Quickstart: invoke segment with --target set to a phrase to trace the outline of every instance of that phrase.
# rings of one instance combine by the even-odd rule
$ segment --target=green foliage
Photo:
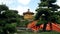
[[[60,11],[57,10],[60,8],[60,6],[58,6],[57,4],[54,4],[56,2],[56,0],[40,0],[42,2],[38,3],[39,6],[38,7],[36,10],[37,13],[36,13],[35,20],[39,20],[38,23],[36,24],[36,26],[39,26],[40,24],[44,24],[44,26],[43,26],[43,31],[46,31],[46,26],[49,21],[50,23],[60,23],[60,18],[59,17],[60,17]],[[52,24],[49,24],[52,25]],[[43,14],[44,14],[44,15]],[[52,28],[52,27],[51,27]],[[51,30],[52,30],[52,29]]]
[[[23,20],[25,21],[20,21],[20,25],[18,26],[25,26],[30,22],[27,20]]]
[[[47,21],[41,18],[40,18],[36,25],[37,26],[41,25],[42,24],[47,23]]]
[[[9,10],[9,8],[5,5],[0,5],[0,33],[3,34],[7,34],[9,33],[7,32],[12,33],[16,32],[16,27],[18,22],[20,22],[20,15],[19,15],[17,10]]]
[[[58,22],[59,21],[58,16],[60,16],[60,12],[58,11],[57,11],[60,7],[56,4],[52,4],[56,2],[56,0],[39,0],[42,2],[38,4],[39,6],[37,7],[40,7],[36,9],[37,13],[35,17],[35,20],[39,20],[40,17],[41,19],[42,14],[46,15],[43,17],[45,19],[41,21],[45,22],[43,21],[46,20],[44,21],[54,22]],[[55,13],[55,11],[56,11],[56,12]]]
[[[17,31],[16,28],[16,24],[12,23],[13,24],[6,24],[5,27],[8,31],[8,32],[13,33]]]
[[[46,2],[44,1],[51,3],[55,3],[57,1],[55,0],[39,0],[42,2]]]
[[[50,3],[55,3],[57,1],[55,0],[46,0]]]
[[[8,7],[5,5],[0,5],[0,11],[7,10],[8,10]]]

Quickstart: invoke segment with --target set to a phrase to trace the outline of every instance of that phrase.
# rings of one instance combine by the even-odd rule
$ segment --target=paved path
[[[17,27],[17,31],[24,31],[28,28],[25,27]]]

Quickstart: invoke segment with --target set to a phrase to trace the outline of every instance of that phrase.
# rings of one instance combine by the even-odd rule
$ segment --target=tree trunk
[[[43,31],[47,31],[46,30],[47,23],[45,23],[43,27]]]
[[[50,23],[50,28],[52,32],[52,23]]]

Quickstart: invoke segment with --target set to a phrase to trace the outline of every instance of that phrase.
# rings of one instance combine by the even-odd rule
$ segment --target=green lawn
[[[18,34],[60,34],[60,32],[53,32],[55,31],[47,32],[37,32],[37,33],[25,31],[20,31],[22,32],[18,32]]]

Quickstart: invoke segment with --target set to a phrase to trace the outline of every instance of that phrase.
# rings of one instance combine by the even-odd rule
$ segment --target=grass
[[[52,32],[33,32],[29,31],[31,32],[27,31],[21,31],[16,33],[21,34],[60,34],[60,32],[50,31]]]

